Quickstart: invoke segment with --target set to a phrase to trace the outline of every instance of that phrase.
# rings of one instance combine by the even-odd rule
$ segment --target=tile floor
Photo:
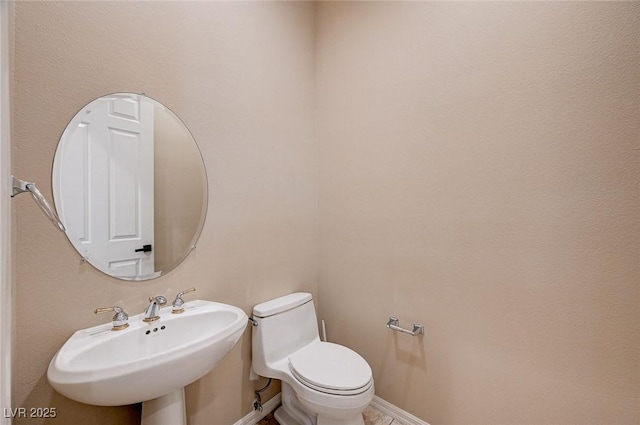
[[[385,414],[374,408],[368,407],[365,411],[363,415],[364,417],[365,425],[403,425],[402,423]],[[278,425],[278,423],[273,416],[273,412],[261,420],[257,425]]]

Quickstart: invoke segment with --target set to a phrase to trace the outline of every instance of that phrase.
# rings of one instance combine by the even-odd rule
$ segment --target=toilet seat
[[[349,348],[336,344],[318,341],[312,343],[289,356],[289,368],[296,380],[308,387],[324,393],[336,395],[357,395],[366,391],[372,386],[372,371],[365,359]]]

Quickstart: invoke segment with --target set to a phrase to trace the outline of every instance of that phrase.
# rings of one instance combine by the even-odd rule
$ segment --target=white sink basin
[[[170,307],[162,309],[159,320],[149,323],[142,322],[142,314],[130,317],[128,329],[112,331],[111,323],[77,331],[66,342],[51,361],[48,370],[49,383],[60,393],[74,400],[89,404],[107,406],[125,405],[158,398],[177,391],[208,373],[235,345],[247,327],[247,316],[240,308],[219,303],[199,300],[185,303],[185,311],[181,314],[172,314]]]

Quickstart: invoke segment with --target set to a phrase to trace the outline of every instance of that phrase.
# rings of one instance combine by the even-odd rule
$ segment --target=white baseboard
[[[233,424],[236,425],[254,425],[278,407],[281,403],[281,393],[279,393],[273,397],[269,400],[263,404],[263,408],[262,412],[254,411],[248,414],[244,417],[238,421]]]
[[[428,423],[418,418],[377,396],[374,396],[371,406],[405,425],[429,425]],[[278,394],[263,404],[263,411],[261,412],[255,411],[248,414],[233,425],[254,425],[278,407],[281,403],[281,393]]]
[[[381,398],[375,395],[370,405],[376,409],[400,422],[405,425],[429,425],[428,423],[413,415],[405,411]]]

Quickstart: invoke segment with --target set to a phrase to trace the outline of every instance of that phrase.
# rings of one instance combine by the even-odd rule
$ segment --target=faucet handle
[[[195,287],[193,287],[179,292],[176,296],[175,300],[173,301],[172,308],[172,313],[175,314],[179,314],[184,312],[184,300],[182,299],[183,295],[190,292],[194,292],[196,290]]]
[[[117,331],[125,329],[129,326],[128,321],[128,316],[124,310],[118,306],[102,308],[97,308],[94,310],[94,314],[99,314],[109,312],[116,312],[112,319],[112,325],[113,323],[112,331]]]

